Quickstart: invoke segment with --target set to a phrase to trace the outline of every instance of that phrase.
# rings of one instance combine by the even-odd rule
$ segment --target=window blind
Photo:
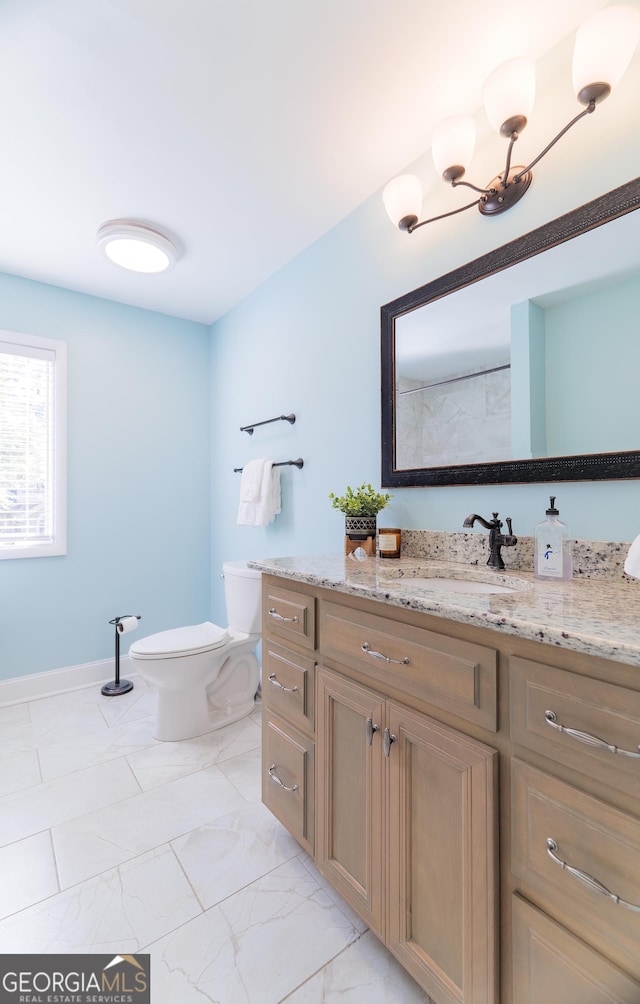
[[[56,356],[54,351],[32,345],[0,341],[0,548],[6,550],[51,544],[54,533],[55,477],[55,374]]]

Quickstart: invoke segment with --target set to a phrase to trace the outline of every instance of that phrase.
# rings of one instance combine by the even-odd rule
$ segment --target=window
[[[0,558],[39,557],[66,553],[66,346],[63,342],[0,330]]]

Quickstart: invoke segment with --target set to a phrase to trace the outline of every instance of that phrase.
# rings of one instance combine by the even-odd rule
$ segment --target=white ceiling
[[[0,270],[210,324],[427,150],[434,125],[448,114],[477,111],[483,80],[496,65],[513,55],[541,56],[604,3],[600,0],[546,0],[510,7],[504,15],[473,0],[444,4],[439,0],[0,0]],[[160,226],[180,244],[183,258],[169,274],[148,276],[128,273],[105,260],[96,249],[95,232],[103,221],[132,217]]]

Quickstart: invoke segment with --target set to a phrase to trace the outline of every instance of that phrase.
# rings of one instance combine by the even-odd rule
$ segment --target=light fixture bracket
[[[455,185],[465,174],[465,168],[460,165],[452,165],[445,170],[442,175],[442,180],[448,183]]]
[[[532,171],[526,170],[521,166],[512,167],[507,176],[507,182],[503,186],[503,174],[497,176],[488,184],[489,194],[481,199],[477,206],[481,215],[494,216],[509,210],[524,196],[532,181]]]
[[[577,98],[580,103],[585,105],[596,104],[608,97],[611,92],[611,87],[608,83],[602,82],[596,82],[588,85],[582,88],[577,94]]]
[[[505,138],[511,138],[515,134],[520,135],[526,126],[528,121],[525,115],[514,115],[503,122],[500,128],[500,134]]]

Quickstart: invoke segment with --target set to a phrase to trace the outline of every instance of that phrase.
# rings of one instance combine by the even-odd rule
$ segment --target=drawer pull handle
[[[613,753],[628,757],[640,759],[640,745],[637,751],[629,751],[608,743],[604,740],[590,734],[568,728],[557,722],[557,715],[551,710],[545,710],[545,720],[549,725],[560,732],[588,745],[599,748],[606,749]]]
[[[364,642],[361,647],[361,651],[370,656],[380,661],[386,662],[387,664],[404,665],[410,665],[411,661],[409,657],[405,657],[401,660],[395,660],[387,656],[380,652],[371,649],[368,642]]]
[[[571,866],[556,854],[558,850],[557,842],[552,838],[547,838],[546,845],[547,852],[553,861],[576,878],[586,886],[595,892],[605,896],[618,905],[622,906],[634,912],[640,912],[640,905],[635,905],[624,900],[612,892],[598,880],[589,874]]]
[[[287,693],[298,693],[298,687],[289,688],[283,685],[278,681],[275,673],[271,673],[268,678],[272,685]]]
[[[385,728],[384,732],[383,745],[384,755],[388,758],[390,755],[391,745],[397,741],[396,735],[390,733],[388,728]]]
[[[373,735],[380,730],[379,725],[373,723],[372,717],[368,717],[366,721],[366,740],[368,745],[372,746]]]
[[[298,623],[298,619],[297,615],[293,617],[286,617],[278,613],[274,607],[268,610],[268,615],[274,619],[283,622]]]
[[[290,792],[295,792],[299,790],[299,786],[295,783],[293,787],[286,786],[276,774],[276,765],[272,764],[268,771],[269,775],[274,782],[275,783],[284,790]]]

